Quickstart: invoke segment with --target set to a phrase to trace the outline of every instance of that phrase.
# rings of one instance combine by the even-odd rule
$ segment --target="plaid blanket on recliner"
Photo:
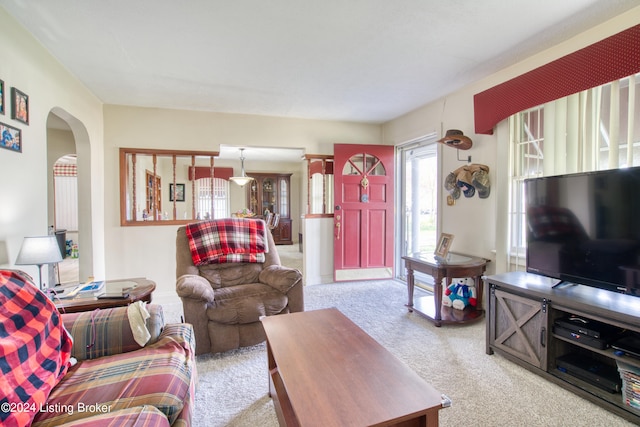
[[[260,219],[244,218],[226,218],[194,223],[185,226],[194,265],[198,266],[206,264],[211,264],[235,262],[261,263],[265,262],[265,254],[268,250],[267,246],[266,227],[264,221]]]
[[[72,345],[72,341],[64,327],[55,305],[24,275],[14,271],[0,270],[0,371],[2,375],[0,382],[0,426],[28,426],[46,401],[52,389],[67,372]]]

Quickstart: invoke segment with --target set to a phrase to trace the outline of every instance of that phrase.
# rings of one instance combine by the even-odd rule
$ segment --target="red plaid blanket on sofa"
[[[186,227],[186,233],[188,237],[192,258],[195,266],[220,263],[239,262],[261,263],[265,261],[265,254],[268,250],[267,245],[266,227],[264,221],[260,219],[242,218],[226,218],[189,224]]]
[[[46,401],[52,389],[67,372],[72,345],[72,341],[64,327],[54,304],[23,275],[14,271],[0,270],[0,371],[2,375],[0,382],[0,426],[28,426]]]

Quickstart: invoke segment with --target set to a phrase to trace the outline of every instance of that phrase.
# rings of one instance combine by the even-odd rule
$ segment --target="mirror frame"
[[[193,197],[195,190],[195,181],[191,180],[192,185],[188,189],[185,185],[185,191],[191,191],[192,199],[192,210],[194,218],[187,219],[147,220],[128,220],[126,207],[127,195],[127,173],[128,169],[127,160],[127,155],[132,155],[134,159],[138,155],[143,155],[152,156],[154,165],[153,175],[155,175],[156,156],[172,158],[173,164],[173,176],[170,182],[176,189],[176,172],[175,174],[176,160],[179,157],[191,157],[191,167],[196,167],[196,157],[208,157],[210,160],[210,167],[213,171],[214,165],[214,158],[219,156],[219,152],[207,151],[172,150],[133,148],[119,148],[119,155],[120,181],[120,226],[148,226],[171,225],[182,225],[197,221],[195,217],[195,198]],[[176,218],[176,196],[174,199],[167,202],[172,206],[173,212],[172,218]],[[131,204],[135,206],[135,202]]]

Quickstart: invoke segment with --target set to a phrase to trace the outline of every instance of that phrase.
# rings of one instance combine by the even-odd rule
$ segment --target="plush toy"
[[[475,307],[477,302],[476,297],[475,286],[468,286],[466,278],[462,278],[453,280],[452,284],[448,286],[443,297],[442,304],[446,306],[450,306],[455,309],[462,310],[469,305]]]

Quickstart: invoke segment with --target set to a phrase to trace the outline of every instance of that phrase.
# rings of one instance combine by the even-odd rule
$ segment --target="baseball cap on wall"
[[[478,165],[477,164],[478,168],[472,172],[472,183],[476,189],[479,197],[482,198],[488,198],[490,194],[491,184],[490,186],[489,171],[489,167],[485,165]]]

